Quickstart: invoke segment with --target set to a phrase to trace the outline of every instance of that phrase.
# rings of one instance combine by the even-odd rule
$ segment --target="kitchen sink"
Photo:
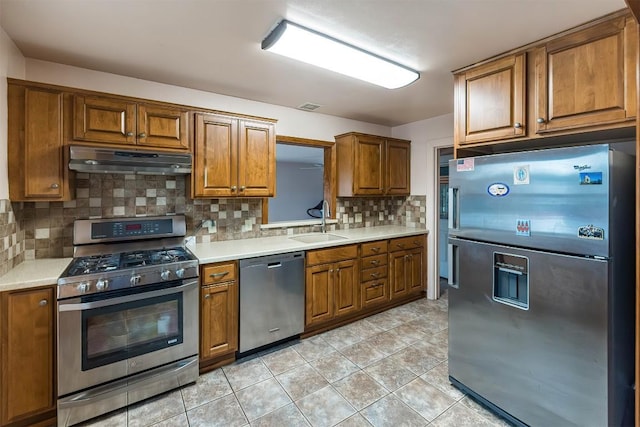
[[[335,241],[347,239],[346,237],[336,235],[327,233],[314,233],[312,234],[297,235],[295,236],[289,237],[289,239],[304,243],[317,243],[322,242]]]

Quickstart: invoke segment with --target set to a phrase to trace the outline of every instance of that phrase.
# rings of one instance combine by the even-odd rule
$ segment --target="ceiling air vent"
[[[321,105],[316,104],[308,102],[298,106],[297,108],[306,111],[313,111],[321,107]]]

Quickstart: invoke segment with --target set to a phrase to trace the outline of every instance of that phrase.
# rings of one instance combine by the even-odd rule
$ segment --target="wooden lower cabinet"
[[[307,252],[307,266],[305,276],[305,327],[321,324],[352,314],[360,309],[360,302],[359,273],[357,255],[357,244],[346,247],[341,247]],[[322,264],[312,265],[318,262],[323,262]]]
[[[201,309],[200,316],[201,320],[200,331],[200,362],[201,368],[214,365],[221,360],[233,359],[238,347],[238,284],[236,278],[237,262],[207,265],[202,268]]]
[[[31,289],[1,292],[0,295],[0,425],[22,426],[31,425],[54,425],[56,405],[55,380],[55,288],[51,286]]]
[[[354,245],[307,251],[306,256],[305,307],[305,335],[309,336],[421,297],[426,289],[425,234],[388,240],[375,241]]]

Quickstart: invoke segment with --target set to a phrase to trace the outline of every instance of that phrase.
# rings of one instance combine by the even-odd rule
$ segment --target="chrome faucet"
[[[326,218],[331,215],[330,214],[330,210],[328,201],[325,199],[323,199],[322,204],[321,215],[322,213],[321,231],[322,233],[326,233]]]

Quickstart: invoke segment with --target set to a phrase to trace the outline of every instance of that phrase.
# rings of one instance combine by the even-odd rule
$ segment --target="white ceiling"
[[[453,92],[451,71],[550,35],[624,7],[624,0],[0,0],[0,24],[26,57],[34,58],[291,107],[308,102],[322,105],[316,112],[390,126],[394,126],[453,112]],[[282,18],[330,35],[415,69],[422,74],[418,81],[404,88],[389,90],[326,71],[260,50],[260,42]]]

